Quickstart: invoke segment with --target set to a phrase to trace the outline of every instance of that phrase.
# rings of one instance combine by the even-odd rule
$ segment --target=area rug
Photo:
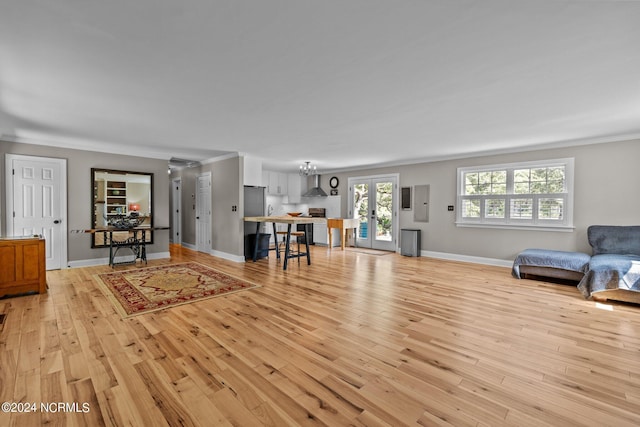
[[[103,292],[112,302],[119,313],[125,318],[136,315],[155,311],[208,298],[220,296],[244,290],[255,288],[260,286],[194,262],[133,269],[117,272],[100,274],[95,276],[96,280]]]

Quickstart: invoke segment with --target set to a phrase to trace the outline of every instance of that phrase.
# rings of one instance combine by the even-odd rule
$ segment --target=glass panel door
[[[359,226],[357,230],[357,246],[371,248],[371,238],[369,232],[369,181],[364,181],[362,182],[358,182],[353,184],[353,200],[352,198],[353,207],[352,212],[354,213],[353,217],[359,219]]]
[[[376,205],[372,217],[375,217],[376,222],[375,235],[371,236],[377,241],[387,243],[392,242],[393,238],[393,183],[388,180],[382,180],[380,181],[374,181],[376,192]]]
[[[349,210],[353,217],[359,219],[359,226],[357,232],[357,246],[375,249],[395,251],[397,230],[396,217],[396,201],[397,179],[394,175],[390,177],[361,178],[350,179],[351,203]]]

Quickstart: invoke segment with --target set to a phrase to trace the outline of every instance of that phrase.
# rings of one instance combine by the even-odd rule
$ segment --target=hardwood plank
[[[171,259],[149,261],[149,266],[194,261],[259,284],[259,288],[122,320],[94,281],[93,275],[114,271],[106,265],[47,272],[49,293],[0,300],[0,312],[7,315],[0,336],[0,396],[8,402],[89,402],[91,412],[23,413],[0,413],[1,425],[193,425],[343,425],[366,426],[427,425],[477,426],[640,425],[640,306],[606,303],[607,310],[583,298],[574,286],[512,278],[507,268],[390,254],[378,256],[312,247],[313,265],[294,264],[285,272],[275,257],[240,264],[171,245]],[[142,268],[138,264],[117,269]]]

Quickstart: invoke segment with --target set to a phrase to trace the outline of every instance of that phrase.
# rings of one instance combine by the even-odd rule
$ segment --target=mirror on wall
[[[152,203],[153,191],[153,173],[149,173],[93,168],[91,169],[92,189],[91,207],[92,217],[92,228],[97,229],[106,229],[114,226],[118,231],[113,231],[113,241],[123,241],[133,236],[133,232],[127,229],[133,226],[153,229]],[[97,232],[92,234],[92,247],[102,247],[109,246],[109,234]],[[153,232],[150,230],[145,233],[145,239],[147,243],[153,243]]]

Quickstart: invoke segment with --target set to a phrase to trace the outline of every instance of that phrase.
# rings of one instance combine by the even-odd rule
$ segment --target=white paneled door
[[[172,180],[172,243],[177,244],[182,244],[182,233],[181,229],[182,215],[182,201],[181,178],[176,178]]]
[[[66,218],[66,160],[6,154],[7,176],[7,236],[18,236],[41,235],[45,238],[46,254],[46,266],[47,270],[59,269],[64,267],[67,261]]]
[[[211,173],[205,173],[197,177],[196,190],[196,246],[198,251],[209,253],[211,250]]]

